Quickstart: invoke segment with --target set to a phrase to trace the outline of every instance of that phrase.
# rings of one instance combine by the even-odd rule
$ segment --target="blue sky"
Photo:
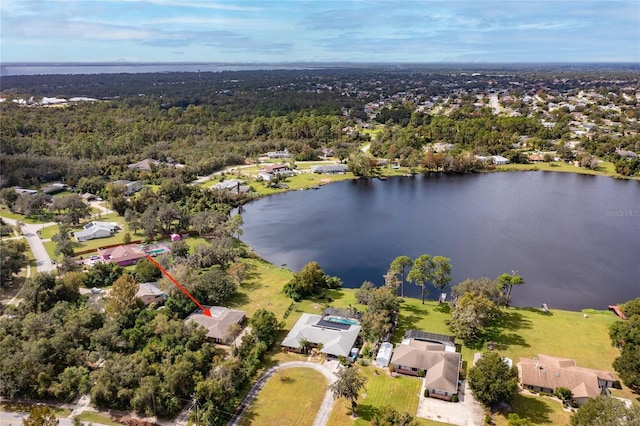
[[[440,62],[640,62],[640,0],[573,1],[507,0],[442,1],[424,0],[403,1],[327,0],[249,1],[213,0],[0,0],[0,62],[243,62]]]

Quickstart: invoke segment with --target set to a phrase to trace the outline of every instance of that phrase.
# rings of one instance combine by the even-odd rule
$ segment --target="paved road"
[[[10,425],[15,426],[19,426],[23,424],[22,421],[24,418],[28,417],[28,413],[8,412],[0,411],[0,426],[8,426]],[[58,418],[59,422],[59,426],[73,426],[73,421],[68,418]]]
[[[258,380],[251,389],[241,404],[242,409],[240,413],[236,415],[228,422],[227,426],[237,426],[247,410],[259,392],[268,380],[277,370],[298,367],[315,369],[325,375],[329,381],[329,385],[337,380],[337,378],[333,371],[323,365],[311,362],[293,361],[276,365],[265,372]],[[324,399],[314,421],[314,426],[324,426],[327,422],[334,404],[334,399],[331,391],[328,388]]]
[[[21,229],[24,236],[30,246],[36,262],[36,270],[39,272],[49,272],[55,269],[40,237],[38,236],[37,231],[48,226],[55,225],[54,221],[49,223],[39,224],[24,224]],[[7,223],[16,226],[18,222],[14,219],[6,218],[1,218]]]

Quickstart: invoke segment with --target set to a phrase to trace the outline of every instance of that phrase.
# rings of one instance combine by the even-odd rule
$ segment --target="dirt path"
[[[311,362],[293,361],[277,365],[271,368],[264,373],[253,386],[241,404],[241,411],[238,415],[234,415],[226,426],[237,426],[254,399],[270,377],[277,371],[281,369],[294,368],[298,367],[305,368],[311,368],[322,373],[328,380],[330,384],[336,381],[337,377],[332,370],[323,365]],[[324,426],[327,422],[334,404],[334,399],[331,391],[328,388],[314,422],[314,426]]]

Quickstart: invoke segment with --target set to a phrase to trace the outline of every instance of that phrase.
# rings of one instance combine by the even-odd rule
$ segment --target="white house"
[[[89,223],[85,225],[83,231],[74,232],[74,236],[75,236],[78,242],[83,242],[88,241],[94,239],[103,238],[107,238],[114,234],[118,230],[119,226],[116,222],[99,222],[95,221]]]

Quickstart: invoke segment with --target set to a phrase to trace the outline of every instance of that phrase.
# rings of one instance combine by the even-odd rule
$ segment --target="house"
[[[126,196],[130,196],[141,190],[143,186],[141,182],[140,181],[118,180],[111,183],[118,185],[123,185],[125,188],[124,195]]]
[[[246,312],[229,308],[216,306],[206,307],[210,312],[211,316],[204,315],[202,310],[197,310],[191,314],[185,319],[185,323],[192,322],[201,325],[207,329],[207,337],[211,339],[216,343],[226,344],[234,339],[233,328],[236,324],[240,325],[246,316]]]
[[[509,160],[506,158],[502,156],[496,155],[494,155],[490,157],[495,165],[505,165],[509,163]]]
[[[136,295],[136,297],[141,299],[143,303],[147,306],[153,303],[159,304],[163,304],[168,296],[167,294],[161,291],[157,285],[157,282],[140,283]]]
[[[267,157],[271,159],[282,158],[289,158],[292,156],[291,155],[286,148],[285,150],[281,151],[277,151],[269,152],[267,153]]]
[[[136,163],[129,164],[126,166],[130,169],[141,171],[150,171],[159,167],[160,167],[161,163],[160,161],[148,158],[140,161]]]
[[[81,194],[81,198],[86,202],[95,201],[100,201],[98,196],[94,194],[90,193],[86,192],[88,193]]]
[[[15,187],[14,189],[17,194],[21,195],[23,194],[36,195],[38,191],[37,190],[27,189],[19,187]]]
[[[313,347],[321,347],[319,351],[329,357],[335,358],[340,357],[348,358],[351,354],[361,329],[358,321],[351,318],[345,318],[332,315],[319,315],[304,313],[297,322],[281,343],[281,346],[290,351],[297,352],[302,352],[306,349],[302,343],[307,343]]]
[[[78,242],[82,242],[100,238],[106,238],[111,236],[118,230],[119,226],[117,223],[111,222],[101,222],[95,221],[89,223],[85,225],[83,231],[74,232],[74,235]]]
[[[228,191],[239,194],[248,192],[251,188],[249,186],[244,184],[241,180],[236,179],[224,180],[226,181],[219,182],[212,186],[212,189],[221,191],[223,190]]]
[[[522,388],[540,392],[546,392],[553,393],[558,387],[568,388],[572,393],[573,400],[580,406],[590,398],[594,398],[602,394],[609,395],[609,388],[619,385],[617,381],[610,372],[586,368],[578,367],[573,359],[563,358],[539,354],[534,358],[521,358],[517,365],[518,373]]]
[[[383,368],[388,366],[390,362],[393,351],[393,345],[388,342],[383,342],[380,346],[379,350],[376,356],[375,363],[378,366]]]
[[[112,263],[116,263],[121,266],[128,266],[136,263],[140,259],[146,257],[147,253],[140,247],[134,244],[130,244],[110,248],[98,249],[99,254],[105,262]]]
[[[273,164],[264,166],[262,170],[259,171],[258,177],[266,181],[270,181],[276,176],[284,177],[293,176],[294,172],[290,170],[288,166],[284,164]]]
[[[67,188],[67,185],[62,183],[53,183],[51,184],[40,188],[40,191],[44,193],[49,195],[53,195],[59,193],[63,191]]]
[[[389,364],[393,366],[395,372],[403,374],[418,376],[424,376],[424,384],[429,393],[430,397],[447,400],[458,393],[458,385],[459,373],[462,363],[461,354],[454,351],[455,347],[439,343],[428,342],[415,339],[406,339],[396,346]]]
[[[342,174],[348,172],[348,166],[341,164],[337,164],[335,165],[312,166],[310,169],[313,173],[326,174]]]

